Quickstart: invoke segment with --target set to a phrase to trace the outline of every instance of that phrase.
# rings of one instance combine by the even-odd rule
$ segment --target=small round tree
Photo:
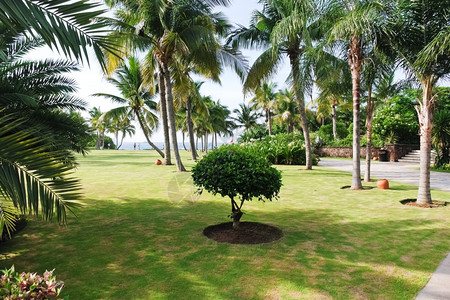
[[[231,214],[230,216],[233,220],[233,228],[238,230],[240,219],[243,213],[241,211],[244,201],[249,201],[255,198],[262,201],[267,200],[277,199],[279,191],[281,187],[281,172],[271,166],[269,162],[262,158],[251,155],[246,148],[238,145],[222,145],[222,146],[210,152],[200,160],[192,170],[192,175],[194,183],[198,188],[200,193],[205,190],[215,195],[219,194],[223,197],[228,196],[231,200]],[[236,203],[236,198],[240,198],[240,203]]]

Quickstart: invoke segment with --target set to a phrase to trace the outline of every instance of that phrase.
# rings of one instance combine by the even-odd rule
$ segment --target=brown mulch
[[[404,205],[425,208],[431,208],[442,207],[447,205],[447,202],[439,201],[432,201],[432,203],[430,204],[418,204],[416,201],[416,199],[407,199],[399,201]]]
[[[228,223],[223,223],[206,227],[202,232],[205,236],[218,242],[234,244],[256,244],[273,242],[281,238],[283,235],[282,231],[278,228],[270,225],[254,222],[240,222],[240,227],[238,230],[234,230],[232,226],[233,222],[226,222]]]

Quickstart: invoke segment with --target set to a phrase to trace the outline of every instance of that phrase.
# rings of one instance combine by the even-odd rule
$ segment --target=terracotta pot
[[[155,165],[161,165],[162,163],[162,161],[158,159],[155,161]]]
[[[381,179],[377,181],[377,187],[380,189],[389,189],[389,183],[387,179]]]
[[[373,159],[374,161],[378,161],[380,159],[378,157],[374,157]]]

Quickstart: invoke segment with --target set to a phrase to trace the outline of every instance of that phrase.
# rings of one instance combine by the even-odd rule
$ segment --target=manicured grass
[[[85,196],[83,208],[77,211],[77,219],[71,216],[67,228],[34,220],[12,240],[2,244],[0,265],[2,269],[14,264],[17,270],[42,272],[54,268],[58,279],[66,281],[62,297],[69,295],[71,299],[329,299],[412,299],[425,284],[437,266],[450,249],[450,206],[433,209],[424,209],[403,206],[398,201],[416,196],[417,187],[391,182],[391,190],[374,189],[357,191],[339,188],[351,184],[351,174],[319,167],[307,172],[302,166],[278,166],[283,172],[283,185],[280,200],[273,202],[250,202],[245,204],[243,221],[257,221],[277,226],[283,230],[285,236],[275,243],[256,245],[241,245],[219,244],[204,237],[201,230],[208,225],[227,222],[230,209],[229,200],[207,194],[194,196],[189,173],[177,173],[174,166],[157,166],[153,164],[157,157],[152,151],[93,151],[88,157],[79,159],[80,165],[78,175],[82,180]],[[432,191],[433,200],[449,201],[450,193]],[[184,152],[184,161],[189,169],[194,164]],[[375,182],[364,185],[376,187]]]

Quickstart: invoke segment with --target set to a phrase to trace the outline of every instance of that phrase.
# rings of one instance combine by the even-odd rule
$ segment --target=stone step
[[[400,157],[399,162],[410,163],[415,163],[419,164],[420,162],[420,150],[413,150],[407,154],[401,158]],[[435,160],[436,154],[434,150],[432,150],[431,153],[431,164],[434,164]]]

